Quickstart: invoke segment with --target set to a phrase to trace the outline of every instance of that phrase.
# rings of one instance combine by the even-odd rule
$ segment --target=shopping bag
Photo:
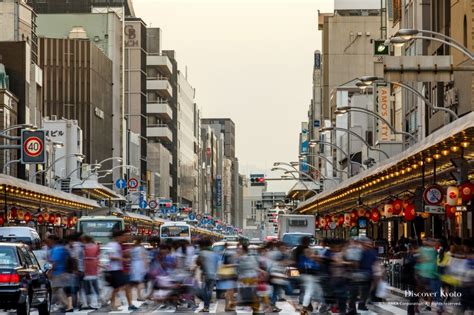
[[[376,290],[376,297],[383,299],[387,298],[389,293],[388,285],[387,282],[381,280],[381,281],[378,282]]]

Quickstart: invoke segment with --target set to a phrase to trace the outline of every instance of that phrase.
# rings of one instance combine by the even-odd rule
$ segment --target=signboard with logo
[[[390,100],[390,90],[389,86],[384,85],[382,86],[378,86],[376,95],[377,105],[377,111],[380,116],[384,119],[389,122],[391,121]],[[378,126],[378,139],[381,141],[391,141],[391,131],[388,125],[382,121],[379,121]]]

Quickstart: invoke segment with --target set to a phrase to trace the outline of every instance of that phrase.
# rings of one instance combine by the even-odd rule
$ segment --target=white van
[[[41,249],[41,240],[39,235],[36,230],[30,227],[14,226],[10,226],[8,227],[0,227],[0,242],[19,242],[24,243],[30,246],[32,250]]]

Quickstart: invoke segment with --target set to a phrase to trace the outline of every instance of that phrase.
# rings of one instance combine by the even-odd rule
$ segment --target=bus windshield
[[[79,225],[80,231],[84,234],[92,236],[96,242],[100,242],[101,244],[105,244],[109,242],[112,235],[112,231],[117,230],[123,230],[124,228],[122,222],[119,220],[85,220],[83,221],[79,221]]]
[[[189,226],[183,226],[178,225],[174,226],[162,226],[161,229],[161,237],[169,238],[176,237],[189,237],[190,230]]]

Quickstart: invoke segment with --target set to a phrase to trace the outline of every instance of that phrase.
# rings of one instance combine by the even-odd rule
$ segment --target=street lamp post
[[[410,133],[402,131],[399,131],[384,118],[380,115],[368,109],[360,107],[342,106],[344,107],[337,107],[336,110],[336,115],[339,114],[343,114],[350,111],[356,111],[365,113],[374,117],[380,120],[387,125],[390,130],[395,134],[401,134],[409,137],[416,142],[417,140],[415,136]]]
[[[22,162],[21,161],[20,159],[16,160],[11,160],[4,164],[4,165],[2,173],[5,174],[7,168],[10,164]]]
[[[338,131],[342,131],[354,136],[354,137],[358,138],[361,142],[365,144],[367,148],[367,153],[369,153],[369,150],[376,151],[381,153],[384,154],[387,159],[389,159],[389,154],[384,151],[380,149],[370,146],[370,144],[362,137],[358,134],[349,129],[338,127],[325,127],[320,129],[321,132],[326,131],[331,131],[333,130]]]
[[[334,165],[333,161],[332,161],[328,158],[325,156],[321,154],[316,154],[316,153],[309,156],[314,156],[319,157],[326,161],[328,163],[333,166],[336,171],[337,172],[344,173],[348,175],[349,173],[348,171],[339,169],[336,167]],[[315,170],[319,171],[319,169],[310,164],[303,161],[299,161],[301,162],[290,162],[290,164],[295,165],[303,164]]]
[[[469,49],[450,37],[441,33],[427,30],[405,29],[400,29],[395,35],[395,36],[388,39],[385,42],[386,45],[392,44],[397,45],[402,45],[410,41],[418,39],[436,41],[447,45],[456,49],[465,55],[472,60],[474,60],[474,55]],[[423,34],[423,33],[435,36],[439,37],[434,37],[419,35],[420,33]]]
[[[330,146],[335,148],[340,151],[346,157],[348,161],[348,166],[352,166],[352,164],[354,164],[358,165],[364,169],[366,169],[366,167],[362,164],[356,161],[352,160],[351,161],[351,156],[347,153],[339,146],[330,142],[326,141],[318,140],[311,140],[310,142],[310,146],[312,143],[317,144],[321,144]],[[300,155],[306,155],[308,154],[303,153]],[[348,172],[351,173],[351,170]],[[312,155],[310,154],[308,155],[310,156]]]
[[[378,77],[374,76],[363,76],[358,79],[363,83],[362,88],[365,86],[369,86],[377,82],[385,82],[397,85],[413,93],[419,97],[428,107],[435,111],[444,111],[450,114],[454,119],[458,119],[459,117],[453,110],[444,107],[440,107],[433,105],[431,101],[426,98],[422,93],[409,85],[401,82],[395,81],[388,81],[383,78]]]
[[[62,156],[55,160],[48,166],[44,169],[36,172],[31,175],[30,177],[30,181],[38,174],[46,172],[54,166],[57,162],[66,158],[72,157],[76,157],[79,159],[83,158],[86,156],[82,154],[74,153],[76,154],[70,154]]]

